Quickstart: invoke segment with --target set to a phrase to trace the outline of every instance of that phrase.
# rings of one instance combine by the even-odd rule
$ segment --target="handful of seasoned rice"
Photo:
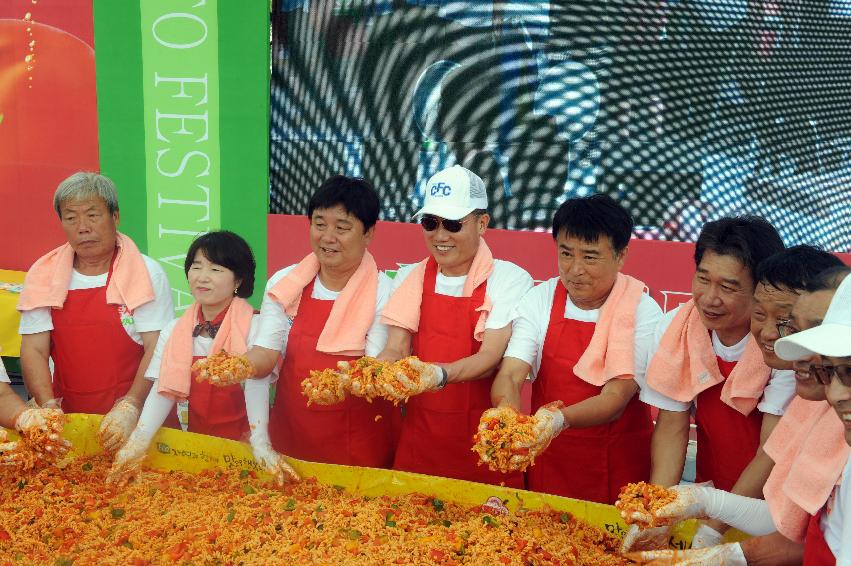
[[[191,366],[197,382],[209,381],[213,385],[222,387],[240,383],[254,376],[254,368],[250,361],[243,355],[234,355],[222,350],[212,355],[196,362]]]
[[[20,439],[16,442],[11,444],[13,448],[3,452],[3,464],[24,471],[52,464],[64,456],[70,447],[70,443],[61,437],[67,418],[60,409],[28,409],[38,411],[43,419],[44,424],[38,426],[24,427],[20,429]],[[0,441],[5,441],[6,437],[5,431],[2,431],[2,437]]]
[[[347,375],[337,370],[329,369],[310,371],[309,376],[301,382],[302,392],[308,398],[308,407],[313,403],[320,405],[332,405],[344,401],[347,396],[349,387],[349,380]]]
[[[482,415],[477,433],[473,436],[474,444],[471,450],[479,454],[479,465],[486,464],[490,470],[505,473],[524,471],[534,463],[534,459],[541,452],[530,448],[535,438],[534,429],[535,417],[522,414],[511,407],[505,406],[485,411]]]
[[[643,482],[631,483],[621,488],[618,499],[615,504],[627,524],[639,524],[642,528],[649,527],[655,527],[669,524],[672,522],[664,518],[657,517],[658,510],[678,499],[677,492],[658,485]]]

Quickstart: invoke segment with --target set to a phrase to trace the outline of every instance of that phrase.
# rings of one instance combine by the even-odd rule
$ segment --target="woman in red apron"
[[[609,504],[615,501],[622,486],[628,483],[647,480],[650,469],[650,440],[652,425],[648,407],[639,401],[637,394],[629,401],[620,418],[612,423],[584,428],[566,429],[557,436],[527,471],[528,489],[585,500]],[[598,395],[602,387],[590,384],[574,375],[573,369],[588,346],[594,333],[595,323],[564,318],[567,295],[564,285],[560,282],[556,285],[548,329],[544,344],[541,364],[532,392],[532,411],[554,401],[560,401],[569,406]]]
[[[242,297],[250,296],[253,290],[255,264],[250,247],[242,238],[230,232],[210,232],[194,240],[184,265],[191,292],[196,301],[181,317],[164,330],[146,376],[158,380],[148,397],[136,428],[125,445],[116,455],[110,477],[111,481],[124,482],[143,458],[156,431],[164,424],[178,429],[180,425],[174,410],[175,400],[187,399],[189,404],[188,431],[236,440],[244,439],[249,436],[250,428],[245,394],[241,385],[214,386],[208,381],[199,382],[192,378],[191,363],[223,349],[233,353],[246,352],[255,311]],[[276,468],[279,458],[271,458],[268,438],[252,438],[252,447],[270,460],[266,468]],[[268,395],[263,406],[256,407],[253,422],[268,418]]]
[[[500,474],[478,464],[478,457],[471,449],[482,413],[491,407],[490,392],[493,378],[486,378],[460,383],[453,383],[438,391],[425,393],[411,398],[407,404],[393,467],[400,470],[519,488],[524,487],[522,474]],[[480,284],[469,297],[453,297],[436,293],[435,288],[438,267],[434,258],[429,258],[425,271],[419,328],[413,339],[412,351],[420,359],[435,363],[449,363],[475,354],[482,345],[472,336],[481,313],[475,309],[483,305],[487,283]]]

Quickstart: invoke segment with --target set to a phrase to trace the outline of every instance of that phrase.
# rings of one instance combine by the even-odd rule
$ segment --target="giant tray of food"
[[[0,471],[0,564],[275,564],[458,564],[587,564],[616,565],[630,562],[617,554],[622,526],[617,510],[612,507],[504,488],[398,472],[293,461],[304,481],[278,488],[260,471],[246,446],[236,442],[162,429],[149,456],[149,466],[140,479],[121,489],[104,482],[110,459],[100,453],[95,436],[100,417],[71,414],[64,436],[74,443],[74,451],[56,466],[43,466],[24,472]]]

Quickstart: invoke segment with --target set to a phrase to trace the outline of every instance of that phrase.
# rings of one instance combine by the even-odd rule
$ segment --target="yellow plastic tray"
[[[370,496],[423,493],[460,504],[472,506],[501,505],[509,510],[550,508],[554,510],[567,512],[617,536],[622,536],[627,528],[616,509],[612,506],[522,490],[398,471],[317,463],[290,459],[291,465],[304,477],[316,477],[318,481],[330,485],[340,486],[353,493]],[[156,435],[149,451],[146,465],[154,469],[196,472],[207,469],[253,469],[261,476],[269,477],[256,462],[247,444],[220,438],[163,428]],[[93,455],[102,452],[96,434],[102,417],[98,415],[71,414],[64,435],[73,445],[72,455]],[[671,545],[676,548],[688,548],[695,529],[694,520],[679,525],[672,533]],[[746,537],[738,532],[729,532],[727,539],[741,540]]]

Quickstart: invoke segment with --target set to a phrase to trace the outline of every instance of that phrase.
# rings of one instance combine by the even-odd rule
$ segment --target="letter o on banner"
[[[152,23],[152,30],[153,36],[158,43],[166,47],[177,49],[188,49],[196,47],[201,44],[206,40],[208,33],[206,23],[199,17],[193,14],[185,13],[170,13],[159,17]],[[176,19],[179,18],[189,20],[199,23],[203,34],[198,40],[188,43],[172,42],[166,41],[157,33],[157,29],[161,22],[168,20]],[[175,28],[183,32],[190,26],[186,25],[180,25]]]

